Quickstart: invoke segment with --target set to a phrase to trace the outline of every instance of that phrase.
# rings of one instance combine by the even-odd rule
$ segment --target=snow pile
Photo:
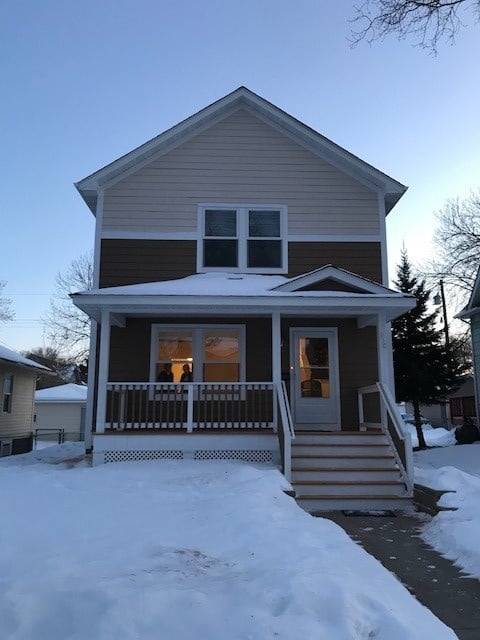
[[[29,453],[12,456],[0,459],[0,470],[4,467],[19,467],[43,464],[70,466],[74,461],[84,466],[89,466],[85,457],[85,442],[70,442],[60,445],[52,445],[51,441],[47,446]]]
[[[161,461],[129,462],[92,467],[75,465],[71,444],[40,451],[31,465],[27,455],[15,457],[18,464],[0,462],[0,490],[4,517],[0,531],[0,637],[21,640],[139,640],[162,638],[180,640],[247,640],[317,638],[343,640],[375,637],[379,640],[453,640],[457,636],[415,600],[380,564],[361,549],[333,522],[308,516],[282,490],[286,482],[276,469],[228,462]],[[49,456],[54,465],[42,463],[38,456]],[[63,449],[70,460],[61,464]]]
[[[450,431],[441,427],[437,428],[433,428],[431,424],[423,424],[422,429],[427,446],[432,447],[446,447],[456,443],[454,431]],[[418,439],[415,425],[406,422],[405,427],[411,434],[412,446],[414,448],[418,447]]]
[[[469,445],[457,445],[448,449],[416,452],[415,457],[415,482],[437,489],[451,492],[443,495],[439,502],[440,506],[456,508],[458,510],[441,512],[425,525],[422,532],[422,537],[426,542],[469,574],[480,579],[480,443]],[[438,464],[445,464],[450,456],[450,465],[467,468],[469,473],[455,466],[442,466],[435,468]]]

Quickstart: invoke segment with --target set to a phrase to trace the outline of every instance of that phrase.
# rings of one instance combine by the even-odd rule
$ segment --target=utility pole
[[[448,323],[446,303],[443,278],[439,280],[440,289],[440,297],[438,294],[434,296],[434,304],[437,306],[442,305],[443,320],[445,336],[445,349],[448,356],[450,352],[450,344]],[[440,403],[442,420],[445,427],[448,427],[450,419],[449,403],[446,401]]]
[[[445,345],[447,353],[449,352],[450,346],[449,332],[447,314],[446,302],[444,288],[444,284],[443,279],[440,279],[439,286],[440,284],[440,297],[438,294],[434,296],[434,304],[438,306],[438,305],[442,304],[442,309],[444,326],[445,338]]]

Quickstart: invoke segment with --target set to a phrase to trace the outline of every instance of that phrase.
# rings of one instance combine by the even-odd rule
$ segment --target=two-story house
[[[280,462],[305,507],[314,510],[333,506],[398,504],[411,490],[407,450],[390,391],[393,387],[390,321],[415,306],[412,298],[388,289],[385,218],[406,190],[404,186],[242,86],[167,131],[77,183],[76,187],[96,218],[95,261],[95,289],[73,295],[73,302],[93,319],[87,427],[92,426],[94,462],[155,458],[242,459],[257,462]]]

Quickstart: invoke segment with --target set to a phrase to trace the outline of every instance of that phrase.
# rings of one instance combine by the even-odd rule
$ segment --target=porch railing
[[[217,383],[142,383],[116,382],[107,384],[107,395],[105,428],[117,430],[133,429],[138,430],[165,430],[180,429],[190,433],[194,430],[235,429],[272,429],[276,431],[278,409],[275,400],[275,386],[273,382]]]
[[[119,431],[130,430],[141,432],[181,431],[188,433],[196,431],[269,430],[278,434],[283,472],[287,479],[291,479],[291,442],[295,436],[289,401],[284,381],[276,383],[271,382],[217,383],[147,383],[111,382],[106,384],[106,412],[104,429]]]
[[[410,432],[406,429],[392,395],[388,388],[380,382],[374,383],[376,384],[358,389],[358,401],[360,429],[381,429],[389,441],[403,479],[409,493],[413,492],[413,458]]]

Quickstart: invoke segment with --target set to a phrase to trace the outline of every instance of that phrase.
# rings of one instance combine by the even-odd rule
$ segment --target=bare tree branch
[[[91,289],[93,285],[93,260],[91,254],[84,254],[72,262],[70,266],[65,273],[58,273],[56,280],[56,291],[50,303],[50,309],[45,318],[46,334],[58,352],[66,355],[78,363],[83,362],[88,356],[90,329],[90,321],[87,315],[74,306],[69,296],[70,293]]]
[[[436,213],[438,225],[434,237],[435,258],[422,267],[422,274],[431,283],[442,279],[447,287],[450,300],[456,303],[457,309],[465,304],[472,290],[480,263],[480,190],[472,191],[468,197],[462,200],[454,199],[447,201],[443,209]]]
[[[0,281],[0,323],[4,323],[13,320],[15,316],[15,314],[11,307],[12,303],[12,300],[1,295],[3,290],[6,285],[6,281]]]
[[[480,0],[365,0],[363,3],[354,7],[354,15],[352,21],[359,29],[352,29],[351,39],[353,46],[364,40],[370,44],[377,40],[383,40],[387,35],[394,34],[400,39],[413,38],[415,44],[436,54],[439,41],[446,40],[453,44],[457,33],[464,25],[462,18],[470,12],[474,14],[474,20],[478,21],[480,14]]]

